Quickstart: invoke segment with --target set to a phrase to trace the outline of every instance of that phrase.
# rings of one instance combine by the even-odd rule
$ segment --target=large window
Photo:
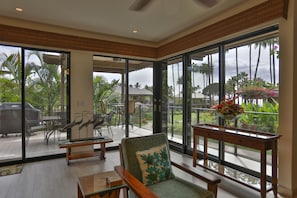
[[[279,80],[278,37],[271,36],[255,40],[242,44],[237,42],[226,45],[225,52],[225,97],[231,98],[235,96],[234,100],[243,107],[245,112],[237,119],[234,120],[230,125],[242,128],[273,133],[278,133],[278,112],[279,108],[278,97]],[[257,161],[259,161],[260,157],[259,151],[251,150],[244,147],[239,147],[230,145],[226,145],[225,149],[226,153],[226,160],[234,159],[233,155]],[[241,165],[242,161],[238,160],[232,160],[232,163]],[[269,156],[267,160],[271,164],[271,157]],[[258,166],[254,166],[256,171]]]
[[[170,140],[176,143],[183,144],[183,148],[187,148],[186,152],[190,153],[193,147],[192,130],[191,125],[198,123],[221,125],[225,125],[225,127],[235,127],[271,133],[278,133],[278,115],[279,105],[278,101],[279,85],[279,62],[278,53],[279,49],[278,36],[273,27],[272,30],[264,30],[227,41],[218,44],[213,47],[207,47],[184,55],[178,59],[168,59],[167,66],[163,75],[163,92],[163,102],[168,104],[167,109],[163,107],[163,113],[166,112],[167,126],[166,131]],[[250,173],[246,168],[246,164],[249,164],[248,168],[253,170],[252,175],[257,177],[256,172],[259,172],[260,162],[260,155],[259,151],[210,139],[209,141],[208,148],[210,159],[217,162],[221,162],[225,165],[243,172]],[[232,100],[237,104],[244,108],[244,113],[227,122],[218,114],[213,107],[226,99]],[[256,183],[253,177],[244,176],[248,184]],[[202,151],[203,138],[199,138],[198,149],[202,155]],[[271,170],[271,157],[268,152],[267,163],[269,164],[266,169]],[[231,171],[230,175],[234,175],[236,171]]]
[[[21,48],[16,47],[4,46],[0,46],[0,52],[1,56],[0,63],[1,67],[0,80],[0,137],[1,144],[0,154],[0,160],[2,161],[22,158],[22,118],[21,111],[22,107],[20,102],[22,98],[22,81],[21,64],[22,66]]]
[[[230,97],[233,95],[237,95],[236,102],[243,106],[245,110],[244,115],[239,120],[238,127],[246,128],[274,133],[277,133],[278,125],[278,92],[279,78],[278,37],[270,37],[261,39],[243,44],[232,43],[226,46],[225,55],[226,75],[225,79],[226,89],[226,97]]]

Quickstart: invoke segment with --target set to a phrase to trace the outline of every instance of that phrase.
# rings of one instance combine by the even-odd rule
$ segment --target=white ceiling
[[[208,8],[192,0],[153,0],[144,11],[140,12],[130,11],[129,7],[134,0],[0,0],[0,15],[6,17],[10,17],[48,24],[72,28],[85,31],[116,36],[153,42],[161,42],[169,38],[202,22],[207,19],[223,12],[227,12],[228,9],[247,1],[248,0],[220,0],[214,7]],[[17,7],[23,8],[23,12],[16,12],[15,9]],[[132,33],[133,30],[138,30],[138,33]]]

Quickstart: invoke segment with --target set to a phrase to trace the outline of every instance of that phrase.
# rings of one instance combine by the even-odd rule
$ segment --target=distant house
[[[129,94],[130,98],[134,100],[135,102],[148,103],[152,103],[153,98],[153,94],[152,91],[144,88],[141,88],[129,87]],[[115,88],[115,93],[121,94],[122,92],[121,87],[119,86]]]
[[[201,93],[192,93],[192,102],[193,106],[198,107],[209,107],[210,103],[210,99],[209,96],[205,95]]]
[[[192,93],[192,103],[193,107],[209,107],[210,103],[210,99],[209,96],[203,94],[199,92],[196,92]],[[182,93],[178,94],[174,97],[179,101],[182,101]]]

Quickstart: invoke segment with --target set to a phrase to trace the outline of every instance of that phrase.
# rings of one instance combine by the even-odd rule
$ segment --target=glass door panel
[[[218,124],[218,119],[216,115],[210,107],[218,102],[219,90],[219,59],[218,48],[207,50],[200,52],[195,53],[190,55],[191,63],[190,67],[187,69],[189,78],[187,79],[189,80],[187,84],[191,86],[188,87],[189,92],[191,95],[191,115],[189,126],[197,123],[214,124]],[[218,141],[214,140],[210,140],[208,146],[208,151],[213,155],[218,156]],[[201,137],[199,140],[198,150],[203,151],[202,148],[203,140]],[[193,137],[193,131],[191,127],[191,137]],[[193,145],[191,143],[191,148]]]
[[[236,94],[235,102],[244,108],[244,113],[237,119],[231,123],[231,126],[252,130],[262,131],[270,133],[278,133],[279,113],[278,115],[279,107],[278,99],[279,87],[279,59],[278,55],[279,45],[279,38],[272,35],[268,38],[264,37],[257,40],[252,38],[250,41],[246,41],[243,43],[231,43],[225,47],[225,52],[226,76],[225,80],[226,88],[226,98]],[[260,152],[256,150],[252,150],[247,148],[228,144],[225,148],[225,161],[231,161],[228,157],[231,156],[232,163],[242,165],[242,161],[233,160],[233,155],[243,157],[243,159],[252,160],[258,162],[260,158]],[[268,152],[267,162],[271,164],[271,156]]]
[[[27,135],[26,133],[26,157],[34,157],[55,154],[65,152],[57,146],[59,141],[67,139],[67,132],[60,129],[68,122],[67,89],[67,75],[69,71],[68,62],[68,55],[63,53],[34,50],[25,50],[25,97],[26,105],[25,118]]]
[[[110,57],[101,56],[95,55],[97,56],[93,56],[93,84],[94,94],[93,98],[94,104],[94,118],[100,120],[100,119],[104,121],[103,123],[98,125],[94,126],[94,136],[108,136],[112,138],[114,142],[107,145],[108,147],[113,146],[117,146],[125,135],[124,124],[125,120],[123,108],[124,108],[124,86],[125,64],[125,59]]]
[[[163,70],[163,74],[162,79],[163,77],[162,106],[162,118],[168,122],[162,124],[163,130],[167,132],[168,138],[170,140],[182,144],[183,138],[183,97],[183,65],[182,58],[175,58],[177,59],[168,60],[167,64]]]
[[[129,137],[148,135],[154,133],[152,128],[153,124],[153,66],[153,62],[133,60],[129,60],[129,96],[128,109],[129,123],[128,121],[129,129]]]
[[[94,129],[94,135],[106,135],[112,137],[114,141],[113,144],[109,144],[106,146],[117,146],[123,137],[127,136],[136,136],[152,134],[152,128],[153,112],[152,103],[153,93],[152,89],[153,75],[153,62],[129,60],[123,58],[115,57],[97,56],[93,56],[93,70],[94,98],[94,116],[107,118],[109,113],[113,111],[113,115],[109,122],[108,126],[104,125],[100,125]],[[128,98],[127,95],[127,87],[129,93]],[[126,98],[129,100],[126,102]],[[129,67],[128,72],[126,72]]]
[[[22,134],[27,132],[24,130],[22,130],[22,103],[21,105],[22,97],[22,74],[21,70],[22,66],[21,48],[0,45],[0,111],[0,162],[5,161],[18,160],[22,159]]]

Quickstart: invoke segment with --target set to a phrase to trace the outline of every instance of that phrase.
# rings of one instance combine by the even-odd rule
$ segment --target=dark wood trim
[[[11,26],[5,25],[0,24],[0,30],[1,34],[0,41],[12,42],[33,45],[53,47],[68,49],[78,50],[82,50],[114,54],[118,54],[130,56],[134,56],[148,58],[156,59],[156,49],[152,47],[116,42],[112,41],[108,41],[90,38],[61,34],[30,29]]]
[[[158,47],[151,47],[133,44],[89,38],[36,30],[0,24],[0,41],[51,47],[67,49],[93,51],[99,53],[105,53],[153,59],[159,59],[200,45],[244,30],[282,17],[287,19],[289,0],[268,0],[268,1],[244,11],[226,19],[220,21],[176,40]]]
[[[289,4],[289,0],[284,0],[283,14],[283,18],[287,19],[288,15]]]
[[[284,9],[286,0],[270,0],[268,1],[226,19],[220,21],[188,35],[166,44],[162,46],[157,49],[157,57],[162,57],[198,46],[205,43],[239,32],[244,30],[264,23],[270,21],[283,17],[286,9]]]

